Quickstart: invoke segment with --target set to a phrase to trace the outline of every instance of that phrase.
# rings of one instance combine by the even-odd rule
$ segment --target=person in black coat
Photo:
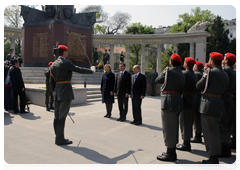
[[[128,111],[128,100],[129,96],[131,93],[131,76],[129,72],[125,70],[125,64],[120,62],[119,66],[120,72],[119,74],[116,74],[115,85],[114,92],[118,99],[118,105],[120,113],[120,118],[116,120],[118,121],[124,121],[126,120],[126,116]]]
[[[131,123],[131,124],[140,125],[142,124],[141,107],[142,99],[144,99],[146,90],[146,79],[145,75],[144,75],[139,72],[140,70],[140,66],[136,65],[133,68],[134,75],[132,75],[131,92],[132,104],[133,119],[134,119]]]
[[[14,113],[18,113],[18,96],[20,96],[20,113],[29,113],[25,111],[26,98],[25,93],[25,89],[24,82],[23,82],[21,70],[19,68],[19,61],[17,59],[13,59],[15,60],[12,60],[12,65],[13,65],[10,69],[10,78],[12,83],[13,91],[13,105]]]
[[[104,117],[110,118],[111,116],[112,109],[112,105],[114,102],[114,93],[115,77],[114,73],[112,73],[111,68],[112,67],[108,64],[107,63],[104,67],[104,72],[101,83],[101,89],[100,89],[102,96],[102,103],[105,103],[106,105],[107,114]]]

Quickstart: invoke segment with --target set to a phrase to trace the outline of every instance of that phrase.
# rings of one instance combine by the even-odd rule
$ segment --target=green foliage
[[[232,39],[234,40],[230,40],[232,41],[230,42],[228,47],[226,51],[227,52],[228,52],[232,53],[236,55],[236,38]]]
[[[166,48],[166,53],[163,53],[162,51],[161,56],[161,71],[163,71],[168,65],[169,67],[169,62],[170,58],[173,53],[173,45],[172,45],[168,48]]]
[[[102,26],[98,24],[96,24],[95,26],[94,24],[93,32],[94,30],[94,34],[106,34],[107,26],[102,25],[104,26]]]
[[[229,37],[228,39],[229,30],[225,30],[225,25],[223,19],[219,16],[217,16],[213,23],[210,27],[209,31],[211,34],[211,36],[209,37],[207,37],[207,48],[206,57],[206,61],[208,61],[210,53],[216,51],[214,52],[218,52],[224,55],[225,52],[226,54],[229,44]]]
[[[148,55],[146,57],[146,66],[147,68],[145,69],[152,69],[152,67],[156,68],[157,64],[157,50],[153,48],[148,48],[147,51],[148,51]]]
[[[9,54],[10,44],[10,39],[8,38],[4,38],[4,62],[6,60],[6,56]]]

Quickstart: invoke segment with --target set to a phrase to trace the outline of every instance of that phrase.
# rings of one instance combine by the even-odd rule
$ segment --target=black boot
[[[219,169],[219,165],[218,156],[216,155],[212,156],[210,156],[210,159],[206,161],[202,161],[202,163],[199,163],[198,166],[199,168],[204,169],[213,169],[211,170]]]
[[[177,160],[176,150],[175,146],[174,148],[167,148],[167,152],[162,154],[163,155],[159,155],[158,154],[157,159],[162,161],[166,161],[175,162],[173,161]]]
[[[178,144],[176,147],[176,149],[183,151],[191,151],[191,147],[190,140],[184,140],[183,144]]]
[[[53,110],[54,110],[54,108],[52,104],[50,104],[50,109]]]
[[[50,111],[50,109],[47,103],[46,106],[46,110],[49,111]]]
[[[202,140],[201,133],[196,133],[194,138],[192,138],[191,137],[190,142],[195,143],[202,143]]]
[[[230,158],[231,156],[231,151],[230,147],[228,143],[222,143],[221,151],[221,155],[220,153],[219,157],[226,158]]]
[[[230,144],[230,149],[236,149],[236,136],[233,136],[231,139],[229,146]]]
[[[65,120],[67,118],[62,118],[64,119],[59,119],[58,121],[57,128],[57,132],[56,130],[57,134],[55,140],[55,144],[58,145],[65,145],[72,144],[72,141],[68,141],[70,140],[64,138],[64,134]]]

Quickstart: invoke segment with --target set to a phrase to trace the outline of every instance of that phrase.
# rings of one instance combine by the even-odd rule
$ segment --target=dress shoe
[[[121,121],[121,118],[120,118],[118,119],[117,120],[117,121]]]
[[[196,133],[195,137],[190,139],[190,142],[195,143],[202,143],[202,140],[201,133]]]
[[[56,141],[55,144],[58,145],[65,145],[72,144],[72,141],[71,141],[67,139],[63,139],[65,140]]]
[[[162,155],[158,155],[157,158],[158,160],[163,161],[168,161],[173,162],[177,160],[177,157],[175,148],[167,148],[167,152],[163,152]]]
[[[143,123],[139,122],[136,122],[135,125],[141,125]]]
[[[50,109],[53,110],[54,110],[54,108],[52,104],[50,104]]]
[[[108,116],[108,114],[107,114],[103,117],[107,118]]]
[[[184,140],[183,144],[178,144],[176,147],[177,150],[186,151],[191,151],[191,149],[190,140]]]
[[[203,159],[202,164],[219,164],[218,156],[216,155],[212,156],[209,156],[211,157],[207,160],[204,160]]]
[[[123,118],[119,121],[123,122],[126,121],[126,117],[125,119]]]
[[[27,111],[20,111],[21,114],[30,113]]]
[[[133,121],[131,122],[129,123],[131,124],[135,124],[137,122]]]
[[[108,114],[107,118],[110,118],[111,116],[111,114]]]

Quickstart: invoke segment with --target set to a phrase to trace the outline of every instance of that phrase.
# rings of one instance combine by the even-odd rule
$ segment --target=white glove
[[[95,66],[91,66],[91,68],[90,68],[94,74],[95,71],[96,72]]]

